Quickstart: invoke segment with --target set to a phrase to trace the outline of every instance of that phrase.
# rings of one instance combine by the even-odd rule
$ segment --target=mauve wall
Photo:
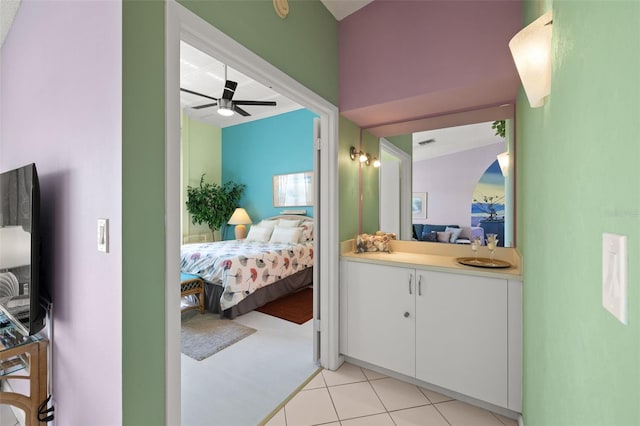
[[[114,1],[38,1],[24,0],[1,51],[0,76],[0,169],[6,170],[31,162],[37,165],[41,186],[43,281],[52,288],[54,307],[53,377],[56,425],[114,425],[122,423],[121,240],[121,3]],[[96,218],[108,218],[110,227],[110,253],[97,252]]]
[[[435,1],[377,0],[341,21],[339,26],[340,108],[342,114],[362,127],[368,127],[379,124],[515,102],[519,83],[516,70],[508,49],[508,41],[522,28],[521,2],[514,0],[490,1],[465,1],[455,0]]]
[[[428,192],[427,209],[427,219],[413,219],[413,223],[425,223],[442,225],[453,224],[469,227],[471,222],[471,205],[475,188],[480,178],[488,167],[496,160],[496,156],[505,150],[504,143],[500,142],[495,144],[453,154],[413,163],[413,192]]]

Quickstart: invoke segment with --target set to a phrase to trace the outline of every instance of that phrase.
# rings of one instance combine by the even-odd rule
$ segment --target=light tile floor
[[[336,372],[325,370],[318,374],[279,411],[267,422],[265,426],[310,426],[315,425],[338,426],[401,426],[419,425],[426,426],[518,426],[516,421],[414,385],[406,383],[354,365],[345,363]]]

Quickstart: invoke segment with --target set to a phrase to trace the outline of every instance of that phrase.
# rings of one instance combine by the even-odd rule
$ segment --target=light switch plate
[[[109,240],[108,219],[97,219],[97,228],[98,236],[97,234],[98,244],[98,251],[108,253],[109,248],[108,244]]]
[[[622,324],[627,324],[627,237],[624,235],[603,233],[602,246],[602,301],[603,307],[616,317]]]

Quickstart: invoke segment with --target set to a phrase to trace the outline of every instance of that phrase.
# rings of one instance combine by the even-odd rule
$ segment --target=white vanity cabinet
[[[505,278],[438,271],[372,262],[351,261],[343,259],[341,263],[340,287],[341,309],[341,352],[345,355],[480,400],[516,411],[521,410],[521,360],[520,308],[521,282]]]
[[[419,270],[416,271],[418,283],[416,298],[416,378],[503,407],[507,407],[507,357],[508,353],[507,338],[507,280],[501,279]]]
[[[414,287],[414,271],[406,268],[344,261],[341,264],[341,282],[346,284],[341,290],[344,324],[346,328],[342,334],[344,353],[355,358],[410,376],[415,376],[415,339],[416,333],[414,316],[415,304],[413,289],[409,293],[409,282]]]

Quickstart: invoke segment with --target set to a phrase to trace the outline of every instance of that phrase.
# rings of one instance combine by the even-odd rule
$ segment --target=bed
[[[251,227],[246,239],[203,243],[186,244],[181,247],[181,272],[200,276],[205,282],[205,310],[214,313],[218,313],[227,318],[232,318],[248,312],[269,302],[313,283],[314,246],[313,241],[313,219],[307,216],[280,215],[265,220]],[[273,227],[270,232],[264,230]]]

